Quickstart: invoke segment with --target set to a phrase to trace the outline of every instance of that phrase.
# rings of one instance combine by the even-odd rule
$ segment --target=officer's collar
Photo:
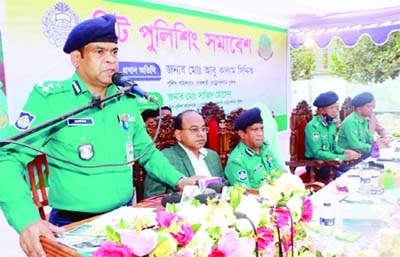
[[[74,92],[76,96],[88,92],[92,94],[89,90],[87,86],[83,81],[77,72],[75,72],[72,78],[72,82],[71,85]],[[111,84],[107,87],[106,92],[106,96],[117,93],[119,90],[119,89],[115,84]]]
[[[245,153],[249,156],[251,157],[255,155],[257,153],[254,150],[243,143],[243,144],[245,147]],[[266,143],[265,141],[262,146],[260,148],[260,152],[262,152],[263,148],[267,147],[268,145],[267,141]]]

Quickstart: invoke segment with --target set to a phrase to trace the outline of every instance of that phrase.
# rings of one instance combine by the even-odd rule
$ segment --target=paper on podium
[[[145,219],[149,221],[155,221],[155,215],[154,208],[137,208],[124,206],[100,216],[92,221],[85,223],[57,236],[57,240],[61,243],[77,250],[81,253],[91,253],[99,247],[100,247],[102,243],[106,241],[106,226],[117,227],[121,220],[129,221],[138,218]]]

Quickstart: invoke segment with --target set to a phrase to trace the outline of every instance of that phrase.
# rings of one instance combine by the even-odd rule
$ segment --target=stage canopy
[[[334,37],[340,38],[348,47],[354,46],[362,35],[369,35],[376,44],[381,44],[385,43],[391,33],[400,30],[400,4],[399,0],[366,0],[362,1],[340,0],[285,0],[273,1],[251,0],[150,0],[147,2],[159,3],[189,9],[197,10],[235,18],[240,18],[256,22],[287,28],[289,33],[289,44],[291,47],[298,48],[308,39],[313,39],[320,48],[326,48]]]

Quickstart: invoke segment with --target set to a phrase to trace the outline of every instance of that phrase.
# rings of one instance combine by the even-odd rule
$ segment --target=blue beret
[[[113,42],[117,43],[118,39],[115,30],[115,26],[116,20],[113,14],[107,14],[102,16],[84,21],[75,26],[71,31],[65,43],[63,50],[66,53],[71,53],[72,51],[80,49],[86,45],[93,42]]]
[[[355,96],[351,101],[351,105],[355,107],[358,107],[363,106],[368,103],[372,102],[374,99],[374,95],[369,92],[364,92]]]
[[[244,130],[248,127],[256,123],[261,123],[263,122],[260,109],[256,108],[253,108],[246,111],[239,115],[235,122],[234,129],[236,131],[240,130]]]
[[[329,106],[336,103],[338,100],[338,96],[335,92],[331,91],[327,91],[329,92],[322,93],[314,100],[313,105],[317,107],[324,107]]]

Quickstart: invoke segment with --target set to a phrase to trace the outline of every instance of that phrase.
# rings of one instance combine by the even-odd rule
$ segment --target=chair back
[[[246,110],[242,108],[238,108],[230,112],[230,113],[226,118],[226,120],[222,120],[219,125],[219,151],[218,151],[221,161],[222,166],[225,167],[228,158],[230,153],[234,148],[240,141],[240,138],[238,134],[234,129],[234,125],[237,118],[240,114],[246,111]]]
[[[219,152],[219,125],[221,121],[225,120],[225,113],[222,107],[215,103],[211,102],[209,102],[202,107],[200,113],[202,116],[206,124],[209,129],[209,131],[207,135],[207,140],[206,147],[207,147],[217,152]]]
[[[156,135],[158,124],[160,118],[157,118],[156,121],[146,126],[147,131],[151,138],[157,137],[155,140],[155,146],[160,150],[175,145],[177,141],[175,137],[174,126],[174,118],[170,115],[166,115],[161,118],[161,123],[159,133],[160,134]],[[136,197],[137,203],[144,199],[144,181],[146,176],[146,172],[142,166],[136,161],[133,167],[134,172],[133,173],[133,182],[135,187],[136,193]]]
[[[304,99],[298,103],[296,107],[292,112],[290,118],[290,128],[291,132],[290,137],[290,162],[296,162],[305,160],[305,128],[307,124],[312,118],[312,113],[311,108],[308,103]]]
[[[38,209],[41,219],[45,220],[47,219],[44,207],[48,206],[47,187],[47,180],[49,173],[49,169],[47,160],[46,155],[42,154],[38,154],[32,161],[27,164],[28,173],[29,179],[29,183],[31,187],[32,194],[33,200],[35,204]]]

